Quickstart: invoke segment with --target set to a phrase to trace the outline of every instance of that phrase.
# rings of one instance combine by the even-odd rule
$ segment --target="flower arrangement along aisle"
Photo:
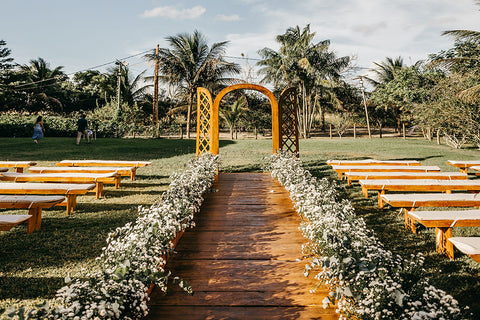
[[[290,196],[302,220],[301,228],[309,243],[304,246],[304,253],[311,257],[305,269],[306,277],[313,272],[320,283],[327,284],[330,288],[329,298],[325,298],[323,302],[325,306],[332,302],[337,304],[341,319],[359,318],[363,320],[376,319],[400,319],[404,320],[419,319],[463,319],[468,318],[466,311],[460,309],[457,301],[443,291],[429,284],[423,276],[423,257],[420,253],[408,260],[393,254],[382,245],[372,231],[368,230],[363,219],[357,217],[351,203],[347,200],[338,199],[335,183],[325,179],[318,180],[302,167],[302,162],[289,153],[281,152],[272,156],[267,170],[290,192]]]
[[[147,302],[148,298],[147,291],[149,285],[154,284],[166,292],[167,282],[172,278],[186,291],[191,293],[192,288],[163,269],[165,262],[164,258],[173,252],[173,239],[178,233],[194,225],[193,218],[203,202],[203,195],[211,186],[218,170],[218,157],[210,154],[204,154],[191,162],[183,172],[173,174],[169,189],[163,195],[161,200],[149,207],[139,207],[137,221],[118,228],[107,237],[107,244],[99,258],[102,270],[85,276],[88,280],[75,279],[77,280],[66,279],[67,285],[58,290],[56,297],[57,308],[51,308],[47,305],[41,306],[26,313],[23,308],[16,310],[8,310],[7,314],[11,317],[17,316],[22,319],[71,319],[75,320],[102,319],[120,319],[124,320],[139,319],[148,314]]]

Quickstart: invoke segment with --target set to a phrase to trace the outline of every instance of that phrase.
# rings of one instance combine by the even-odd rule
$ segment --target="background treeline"
[[[228,85],[245,82],[255,82],[257,70],[263,84],[272,89],[277,96],[287,87],[296,87],[298,96],[298,114],[300,134],[304,138],[324,132],[331,126],[341,138],[350,127],[366,126],[367,113],[371,127],[380,131],[385,127],[394,128],[398,134],[418,130],[428,139],[436,138],[457,149],[470,144],[480,148],[480,118],[479,113],[480,81],[480,32],[468,30],[445,31],[444,35],[454,37],[453,48],[429,55],[426,59],[407,66],[401,57],[388,57],[383,61],[374,63],[374,67],[364,76],[354,78],[355,62],[350,56],[340,57],[331,49],[329,40],[318,41],[308,25],[288,28],[285,33],[275,37],[280,49],[263,48],[258,51],[261,58],[255,68],[247,63],[243,67],[224,58],[228,42],[208,43],[204,35],[197,31],[175,35],[167,38],[168,47],[144,53],[143,58],[153,66],[157,63],[161,88],[158,95],[158,109],[153,102],[153,74],[147,75],[147,69],[135,76],[124,63],[114,64],[103,73],[97,70],[88,70],[66,75],[61,67],[52,67],[41,57],[25,65],[16,64],[5,41],[0,41],[0,136],[30,136],[34,117],[39,114],[44,115],[48,136],[71,136],[75,131],[75,123],[80,112],[86,112],[91,128],[101,137],[179,135],[188,137],[196,124],[196,88],[207,87],[214,96]],[[223,99],[220,111],[221,126],[234,140],[240,132],[247,132],[251,135],[268,134],[271,127],[271,114],[269,102],[262,94],[249,91],[234,91]],[[363,102],[362,92],[367,97]]]

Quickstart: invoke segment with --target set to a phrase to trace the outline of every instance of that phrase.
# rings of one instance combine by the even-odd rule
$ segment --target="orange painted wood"
[[[24,168],[28,168],[28,167],[36,165],[38,163],[31,161],[0,161],[0,167],[10,168],[14,168],[14,171],[19,173],[23,172]]]
[[[347,179],[348,186],[351,186],[352,181],[364,180],[381,179],[425,179],[448,180],[464,180],[468,179],[468,175],[463,173],[457,172],[345,172],[344,174]]]
[[[354,165],[357,166],[361,165],[366,166],[374,165],[405,166],[419,166],[422,164],[416,160],[383,160],[367,159],[364,160],[328,160],[326,163],[331,166],[336,165],[345,165],[350,166]]]
[[[212,127],[217,128],[216,135],[211,136],[211,147],[210,151],[214,154],[218,154],[219,150],[218,151],[219,146],[218,143],[219,139],[218,132],[218,116],[220,103],[223,97],[230,92],[236,90],[243,89],[259,91],[267,96],[269,100],[271,105],[272,117],[272,145],[273,153],[276,153],[280,148],[281,140],[280,131],[280,127],[279,110],[278,103],[274,95],[271,91],[264,87],[259,85],[243,83],[230,86],[223,89],[216,97],[213,103],[212,116],[211,123]]]
[[[299,230],[300,218],[295,211],[286,191],[267,174],[258,173],[236,174],[220,173],[213,189],[219,191],[207,194],[201,210],[195,217],[196,227],[185,232],[175,249],[177,253],[171,257],[166,266],[167,270],[187,281],[193,288],[194,294],[189,296],[176,286],[170,286],[167,296],[154,288],[150,302],[150,314],[146,319],[339,319],[332,306],[323,310],[322,301],[328,293],[328,287],[319,287],[316,293],[310,293],[317,283],[312,276],[305,278],[303,272],[306,262],[302,256],[301,247],[306,241]]]

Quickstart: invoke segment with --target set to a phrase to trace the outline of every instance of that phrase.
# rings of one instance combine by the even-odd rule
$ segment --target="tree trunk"
[[[190,139],[190,123],[192,108],[193,101],[194,95],[194,90],[190,90],[187,100],[188,105],[187,114],[187,122],[186,131],[187,139]]]
[[[379,129],[379,138],[382,138],[383,136],[382,127],[383,129],[383,124],[384,123],[380,124]]]
[[[231,138],[233,141],[234,137],[234,131],[233,127],[230,127],[230,132]]]

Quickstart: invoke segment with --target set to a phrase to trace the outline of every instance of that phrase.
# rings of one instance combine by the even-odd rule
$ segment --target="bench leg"
[[[115,189],[118,189],[120,187],[121,181],[121,177],[119,174],[115,179]]]
[[[452,228],[437,228],[435,229],[436,235],[436,248],[437,252],[442,254],[445,253],[449,259],[453,259],[454,255],[453,244],[448,241],[448,238],[452,237]]]
[[[67,199],[66,214],[68,215],[75,209],[75,205],[76,195],[68,195],[67,193],[66,197]]]
[[[352,186],[352,182],[351,178],[347,178],[347,186],[350,187]]]
[[[410,210],[405,209],[407,208],[402,208],[403,212],[404,210],[405,223],[405,227],[406,229],[410,229],[413,233],[416,233],[416,224],[415,220],[411,218],[408,214],[409,211],[414,211],[415,208],[410,208]]]
[[[132,181],[135,180],[136,174],[136,168],[134,168],[131,172],[131,179]]]
[[[368,189],[364,186],[362,184],[362,192],[365,198],[368,198]]]
[[[103,182],[98,182],[97,180],[96,185],[96,199],[99,199],[103,194]]]
[[[339,174],[339,180],[343,180],[343,175],[340,171],[338,174]]]
[[[384,201],[382,200],[381,195],[385,194],[385,190],[379,190],[378,193],[378,204],[379,208],[383,209],[385,205]]]
[[[39,230],[41,226],[41,217],[42,209],[37,207],[33,208],[29,208],[29,214],[33,216],[28,220],[27,233],[29,234],[33,232],[35,230]]]
[[[14,172],[19,173],[23,173],[23,168],[21,167],[15,167],[14,170]]]

